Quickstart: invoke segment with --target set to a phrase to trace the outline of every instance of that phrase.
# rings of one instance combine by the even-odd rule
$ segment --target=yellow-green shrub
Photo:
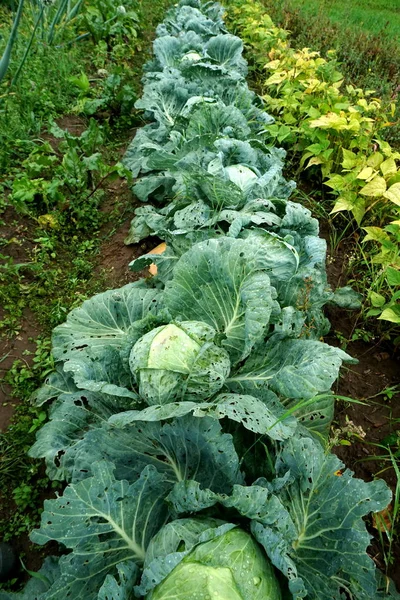
[[[372,307],[368,315],[400,324],[399,286],[400,282],[400,222],[395,219],[400,202],[400,173],[397,161],[400,157],[380,135],[383,129],[390,126],[396,105],[385,106],[373,91],[346,85],[333,51],[326,59],[307,48],[298,50],[290,47],[289,32],[275,26],[260,2],[249,2],[245,0],[230,0],[228,4],[229,18],[250,50],[250,59],[263,76],[258,78],[267,110],[276,120],[269,130],[272,141],[286,146],[299,155],[299,171],[313,167],[319,168],[325,185],[330,188],[334,202],[332,213],[347,211],[351,213],[358,225],[368,218],[367,235],[363,242],[372,241],[375,246],[370,259],[381,266],[379,291],[384,293],[371,292],[370,298]],[[382,228],[385,221],[390,223]]]

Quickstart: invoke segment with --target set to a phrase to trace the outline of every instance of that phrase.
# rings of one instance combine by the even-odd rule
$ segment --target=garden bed
[[[324,248],[311,213],[288,200],[293,187],[282,177],[283,155],[278,150],[267,151],[253,136],[264,136],[266,117],[242,80],[246,70],[240,40],[226,34],[218,7],[206,6],[204,15],[189,0],[158,28],[158,56],[147,68],[147,82],[141,103],[153,125],[144,126],[127,150],[125,164],[132,173],[138,198],[150,204],[132,203],[127,182],[118,175],[101,186],[105,193],[99,208],[108,217],[97,222],[95,252],[87,263],[76,265],[70,251],[60,252],[53,241],[33,240],[27,224],[15,241],[19,260],[40,250],[43,264],[59,258],[58,269],[71,263],[85,271],[83,294],[91,297],[80,310],[82,285],[76,286],[67,323],[55,328],[52,359],[47,341],[39,344],[31,362],[14,364],[5,382],[26,398],[19,406],[9,435],[25,434],[15,462],[23,472],[28,442],[38,433],[32,456],[46,458],[48,478],[37,461],[31,479],[12,490],[15,474],[9,473],[11,495],[3,496],[6,536],[18,535],[17,550],[24,552],[28,569],[36,569],[45,554],[59,555],[54,539],[73,552],[43,564],[39,598],[84,593],[77,583],[83,555],[97,564],[96,552],[105,559],[101,570],[84,570],[89,598],[112,593],[128,598],[154,533],[152,553],[137,591],[144,595],[170,577],[177,560],[186,565],[185,554],[196,545],[226,534],[231,526],[252,533],[280,573],[275,583],[267,562],[263,567],[278,599],[278,586],[307,596],[327,598],[344,590],[363,600],[368,592],[360,583],[363,576],[369,590],[376,589],[373,565],[365,551],[368,540],[361,517],[371,508],[391,521],[385,533],[379,520],[368,518],[368,528],[376,538],[367,553],[387,575],[398,576],[392,563],[399,550],[394,532],[398,510],[384,512],[390,496],[383,483],[375,480],[377,472],[397,491],[398,482],[381,442],[398,431],[398,360],[387,346],[379,344],[347,308],[357,308],[359,300],[347,287],[348,248],[342,242],[328,254],[328,282],[336,293],[325,284]],[[185,88],[165,87],[159,73],[168,78],[170,62],[176,61],[180,51],[186,82],[193,76],[187,61],[203,61],[204,73],[220,72],[219,91],[205,100],[206,75]],[[30,344],[28,322],[35,337],[61,321],[44,320],[35,295],[35,317],[22,305],[15,345],[5,349],[4,365]],[[315,563],[314,549],[303,543],[308,534],[326,557],[354,546],[355,563],[333,561],[334,577],[320,560],[318,576],[306,565]],[[189,52],[167,35],[193,23],[200,22],[203,42]],[[47,498],[41,529],[33,534],[39,544],[52,540],[44,552],[31,549],[25,534],[38,521],[41,502]],[[224,115],[224,82],[240,81],[243,102],[239,110],[236,97]],[[175,522],[188,546],[172,541],[166,520],[197,515],[186,532],[186,518]],[[334,402],[327,391],[337,377],[341,362],[348,363],[333,391],[339,396],[330,439],[326,438]],[[33,409],[25,401],[37,383],[44,381]],[[28,513],[19,531],[12,503]],[[162,238],[168,242],[163,256],[148,251]],[[339,306],[326,308],[333,327],[330,334],[321,307],[328,302]],[[240,591],[244,574],[227,562]],[[334,450],[361,480],[356,480],[328,450]],[[151,280],[143,269],[154,260],[158,274]],[[68,527],[57,526],[68,516],[70,502],[75,506]],[[55,398],[48,423],[43,403]],[[305,514],[294,515],[295,498],[302,502]],[[95,541],[105,532],[106,553]],[[129,247],[122,245],[127,235],[136,243]],[[234,521],[220,527],[214,518]],[[167,552],[161,573],[157,561]],[[110,563],[109,554],[117,551],[119,558]],[[323,506],[329,504],[330,518],[324,516]],[[356,366],[340,347],[359,361]],[[323,531],[334,533],[326,543]],[[95,291],[115,289],[93,297]],[[139,209],[130,225],[133,207]],[[386,597],[379,582],[379,598]],[[88,236],[82,241],[92,250]],[[273,180],[263,176],[273,170]],[[78,540],[88,538],[85,548]],[[352,530],[361,534],[356,542]]]

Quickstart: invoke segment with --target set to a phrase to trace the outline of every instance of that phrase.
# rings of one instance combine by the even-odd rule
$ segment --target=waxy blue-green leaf
[[[235,69],[245,76],[247,73],[247,62],[242,58],[243,48],[243,43],[241,39],[231,34],[221,34],[211,38],[205,46],[206,55],[211,59],[220,65],[228,69]]]
[[[219,394],[213,401],[201,403],[189,402],[177,402],[164,405],[154,405],[139,411],[135,410],[122,412],[109,418],[110,424],[123,428],[136,421],[159,421],[191,414],[195,417],[211,417],[215,419],[222,419],[226,417],[231,420],[242,424],[246,429],[262,435],[264,434],[275,440],[284,440],[294,434],[297,426],[296,420],[292,417],[281,419],[285,411],[273,392],[267,391],[261,400],[253,396],[240,394]]]
[[[229,494],[233,485],[242,481],[239,466],[239,462],[231,435],[223,433],[219,422],[210,418],[198,419],[189,415],[175,420],[170,423],[135,421],[122,430],[114,427],[97,428],[87,432],[81,441],[72,448],[69,454],[69,463],[75,480],[87,477],[94,461],[104,459],[115,465],[115,478],[126,480],[131,483],[137,480],[144,469],[150,465],[163,475],[166,482],[172,485],[176,482],[187,479],[194,479],[207,488]]]
[[[268,341],[255,347],[251,355],[237,372],[232,374],[226,383],[232,390],[239,391],[244,388],[249,394],[252,388],[269,388],[284,398],[308,399],[322,392],[328,391],[338,376],[342,362],[356,362],[347,354],[340,349],[315,340],[287,339],[281,339],[277,336],[273,336]]]
[[[112,397],[96,393],[84,391],[79,391],[73,394],[61,396],[56,405],[52,407],[49,421],[37,432],[35,444],[29,449],[29,456],[36,458],[44,458],[46,462],[47,474],[51,479],[64,480],[70,481],[75,471],[83,468],[79,463],[75,464],[75,458],[76,447],[89,430],[104,427],[111,416],[121,411],[128,410],[132,405],[132,399],[124,397]],[[92,464],[93,460],[89,462],[89,466]]]
[[[56,360],[66,360],[73,354],[85,353],[85,348],[100,355],[110,347],[120,349],[133,337],[133,343],[143,334],[135,335],[135,331],[138,322],[150,315],[156,316],[162,306],[160,291],[139,283],[131,283],[119,289],[110,290],[94,296],[69,313],[66,322],[55,328],[52,337],[53,347],[52,351]]]
[[[67,395],[74,394],[78,389],[71,374],[64,371],[62,365],[57,365],[56,370],[47,376],[42,386],[32,394],[30,399],[35,405],[39,406],[62,395]]]
[[[139,571],[138,567],[134,562],[126,561],[116,565],[117,575],[107,575],[98,595],[98,600],[131,600],[132,596],[132,590],[139,576]]]
[[[208,240],[198,244],[182,256],[175,268],[172,281],[167,283],[164,298],[167,307],[173,317],[182,320],[195,320],[207,322],[221,335],[222,346],[227,350],[233,363],[237,362],[248,356],[255,343],[261,339],[268,324],[273,307],[272,290],[267,272],[273,268],[264,250],[244,241],[226,238]]]
[[[267,516],[268,522],[263,517],[254,519],[251,528],[253,534],[264,547],[273,564],[289,579],[289,586],[294,599],[306,598],[312,600],[318,600],[322,598],[343,599],[343,589],[347,589],[354,598],[366,600],[377,597],[376,592],[375,564],[367,554],[370,538],[362,517],[370,512],[384,510],[391,498],[391,492],[382,480],[368,483],[354,477],[350,471],[344,469],[343,463],[333,454],[326,454],[319,443],[307,437],[293,437],[284,444],[277,460],[276,468],[278,477],[289,475],[288,482],[275,492],[282,506],[275,511],[271,509]]]
[[[164,499],[171,485],[151,465],[143,471],[139,480],[132,484],[114,479],[112,464],[103,461],[94,464],[92,468],[93,476],[78,483],[67,486],[62,497],[45,501],[42,515],[41,528],[32,532],[31,540],[41,545],[53,539],[74,551],[60,558],[60,575],[46,593],[46,600],[56,600],[70,596],[77,600],[95,600],[108,574],[115,574],[114,566],[124,561],[131,561],[139,565],[143,563],[149,542],[166,521],[169,513]]]
[[[139,396],[135,390],[136,384],[133,375],[130,371],[128,365],[124,363],[118,350],[112,346],[105,347],[100,356],[88,352],[72,356],[64,365],[64,371],[72,375],[75,383],[79,389],[105,394],[112,397],[120,397],[129,398],[133,401],[139,402]]]

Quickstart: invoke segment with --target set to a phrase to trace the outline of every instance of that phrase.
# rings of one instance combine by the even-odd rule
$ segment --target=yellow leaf
[[[395,204],[399,206],[400,206],[400,183],[394,183],[383,195],[383,196],[391,201]]]
[[[388,507],[377,513],[373,514],[372,520],[374,528],[384,533],[389,532],[392,528],[393,521],[392,508],[391,503]]]
[[[373,167],[364,167],[361,171],[357,176],[357,179],[366,180],[373,175],[374,171],[372,168]]]
[[[54,215],[50,214],[46,214],[39,216],[38,221],[38,222],[41,227],[49,227],[53,229],[56,229],[59,225],[59,223],[57,219]]]
[[[288,75],[284,72],[277,72],[267,79],[266,83],[267,87],[269,85],[274,85],[282,83],[286,78],[287,76]]]
[[[314,165],[319,165],[323,163],[323,159],[319,157],[315,157],[311,158],[306,167],[307,168],[308,168]]]
[[[371,168],[377,169],[383,161],[384,157],[383,156],[380,152],[375,152],[369,157],[367,161],[367,165],[373,167]]]
[[[343,197],[339,197],[334,206],[330,214],[335,214],[335,213],[348,210],[348,211],[352,210],[353,206],[353,204],[350,200]]]
[[[397,173],[397,167],[395,161],[392,157],[390,157],[383,162],[381,163],[380,168],[383,175],[386,178]]]
[[[342,149],[343,155],[343,160],[342,165],[344,169],[352,169],[357,163],[357,155],[353,152],[344,148]]]
[[[383,320],[385,320],[393,323],[400,324],[400,305],[396,306],[396,305],[393,306],[385,309],[378,318],[378,319]]]
[[[316,119],[310,122],[309,124],[311,128],[316,128],[329,129],[342,130],[347,128],[347,122],[346,118],[331,112]]]
[[[384,195],[387,187],[386,182],[384,178],[380,176],[377,176],[373,179],[362,188],[359,193],[362,195],[370,197],[378,197]]]
[[[162,254],[166,249],[166,244],[167,243],[163,242],[160,244],[152,250],[149,254]],[[153,262],[149,267],[149,271],[151,275],[155,276],[157,273],[157,267]]]
[[[369,226],[371,227],[364,227],[363,229],[367,232],[367,236],[363,240],[364,242],[369,241],[377,241],[381,243],[383,243],[387,241],[390,241],[390,237],[387,232],[385,232],[382,228],[373,226]]]
[[[265,69],[269,69],[273,70],[277,69],[280,64],[280,60],[278,59],[271,61],[264,66]]]

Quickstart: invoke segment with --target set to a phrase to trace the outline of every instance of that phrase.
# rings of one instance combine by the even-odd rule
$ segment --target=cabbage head
[[[157,328],[146,334],[136,342],[131,352],[129,361],[131,370],[136,379],[141,397],[150,405],[166,403],[183,400],[200,401],[210,398],[221,389],[230,370],[230,361],[227,352],[213,343],[216,332],[211,326],[195,321],[186,321],[179,323],[171,323]]]
[[[251,535],[240,529],[235,528],[220,536],[195,547],[147,597],[147,600],[172,600],[176,599],[195,600],[281,600],[280,588],[272,566],[268,559]]]

